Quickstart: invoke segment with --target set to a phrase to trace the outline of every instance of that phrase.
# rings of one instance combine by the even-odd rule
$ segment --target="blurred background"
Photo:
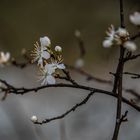
[[[110,25],[112,24],[118,27],[120,23],[119,18],[119,5],[118,0],[36,0],[26,0],[22,1],[18,0],[0,0],[0,51],[9,51],[11,55],[21,61],[20,57],[22,48],[29,50],[33,49],[33,44],[41,37],[47,35],[51,40],[52,46],[59,45],[63,47],[64,59],[65,63],[73,65],[79,56],[79,49],[77,41],[74,35],[75,30],[80,30],[84,41],[86,50],[84,70],[98,77],[110,80],[113,78],[109,73],[110,71],[114,72],[117,63],[118,53],[118,48],[104,49],[102,46],[102,42],[105,36],[105,32]],[[54,89],[41,90],[37,94],[32,93],[22,96],[9,95],[5,102],[0,102],[0,139],[5,140],[55,140],[110,140],[114,129],[116,108],[116,101],[114,98],[98,94],[94,95],[89,102],[74,113],[71,114],[64,119],[60,120],[41,126],[34,125],[30,120],[31,115],[37,115],[39,119],[56,116],[64,112],[76,103],[82,100],[86,94],[82,91],[71,89],[62,88],[58,89]],[[6,80],[17,87],[33,87],[40,84],[36,82],[37,72],[36,67],[30,66],[22,70],[11,66],[0,68],[0,77]],[[123,124],[120,132],[119,139],[122,140],[140,140],[140,136],[139,132],[140,128],[140,114],[129,106],[125,105],[123,107],[123,111],[128,110],[129,112],[128,116],[129,122]],[[135,34],[138,29],[129,22],[129,15],[135,11],[140,10],[140,0],[124,0],[125,8],[125,23],[130,33]],[[103,84],[92,82],[87,82],[84,77],[72,71],[72,77],[80,83],[86,85],[97,87],[101,87],[108,90],[112,87]],[[128,76],[124,76],[124,86],[140,91],[139,80],[133,80]],[[126,64],[125,71],[140,73],[139,60]],[[138,38],[136,42],[139,48],[140,41]]]

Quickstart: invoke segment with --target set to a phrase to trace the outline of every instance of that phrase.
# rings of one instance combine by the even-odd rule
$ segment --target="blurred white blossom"
[[[140,26],[140,12],[135,12],[129,16],[129,18],[131,22],[132,23],[137,26]]]
[[[5,52],[0,52],[0,63],[1,65],[7,63],[9,61],[10,57],[10,53],[9,52],[3,53]]]
[[[115,30],[113,25],[111,25],[111,26],[107,32],[108,38],[107,36],[103,42],[103,47],[107,48],[112,46],[115,45],[121,45],[130,51],[134,51],[136,50],[136,46],[134,42],[130,41],[128,40],[130,40],[130,36],[128,31],[124,28],[119,27],[117,30]]]
[[[81,36],[81,32],[79,30],[75,30],[75,36],[79,38]]]
[[[76,60],[75,65],[76,68],[82,68],[84,65],[84,60],[80,58]]]

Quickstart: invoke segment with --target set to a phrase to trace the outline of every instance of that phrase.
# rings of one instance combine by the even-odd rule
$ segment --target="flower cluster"
[[[10,53],[9,52],[3,53],[5,52],[0,52],[0,65],[2,66],[8,62],[10,58]]]
[[[130,36],[128,31],[124,28],[119,27],[116,31],[113,25],[111,25],[111,28],[110,26],[107,32],[106,31],[107,36],[103,42],[103,47],[108,48],[114,45],[120,45],[129,50],[130,51],[135,51],[137,47],[136,48],[136,44],[132,41],[130,41]]]
[[[62,52],[62,48],[60,46],[56,46],[54,50],[53,50],[51,46],[51,42],[49,38],[45,36],[46,37],[41,37],[40,40],[40,45],[37,41],[34,45],[35,46],[34,50],[33,50],[31,55],[33,58],[32,62],[37,62],[37,64],[40,70],[41,74],[40,80],[42,81],[41,85],[51,84],[55,84],[56,82],[55,78],[56,74],[56,72],[58,69],[63,70],[61,69],[65,69],[65,65],[61,62],[63,62]]]

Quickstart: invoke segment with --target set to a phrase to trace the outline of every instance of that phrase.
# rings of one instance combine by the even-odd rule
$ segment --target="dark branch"
[[[140,54],[135,54],[137,55],[132,55],[129,57],[124,58],[124,62],[125,62],[136,59],[140,57]]]
[[[140,74],[133,73],[129,72],[124,72],[123,74],[132,76],[130,77],[134,79],[140,78]]]
[[[88,91],[92,91],[91,92],[93,91],[97,93],[100,93],[104,94],[117,98],[118,96],[119,95],[115,94],[112,92],[100,89],[86,86],[81,85],[77,84],[79,85],[67,84],[61,83],[53,85],[49,85],[41,86],[33,88],[17,88],[12,86],[5,81],[1,80],[0,81],[4,84],[5,84],[6,87],[4,88],[1,87],[1,89],[3,92],[8,91],[9,95],[11,93],[15,94],[20,95],[26,94],[30,92],[37,92],[42,89],[50,88],[63,87],[67,87],[71,88],[80,89]],[[123,96],[122,101],[125,103],[136,109],[138,111],[140,111],[140,107],[135,104],[134,104],[125,98]]]
[[[64,113],[56,117],[50,118],[51,119],[46,119],[42,121],[38,121],[34,123],[36,124],[40,124],[41,125],[47,123],[48,123],[55,120],[62,119],[66,116],[70,114],[72,112],[73,112],[79,107],[87,103],[87,102],[94,93],[94,91],[90,92],[86,97],[87,98],[85,98],[79,103],[78,103]]]
[[[122,92],[123,88],[122,86],[123,74],[124,62],[124,58],[125,50],[121,44],[120,49],[120,54],[119,61],[115,75],[113,90],[113,93],[117,93],[117,89],[118,91],[117,107],[116,118],[116,122],[114,131],[112,140],[117,140],[118,138],[120,127],[121,123],[120,122],[121,118],[122,104]],[[120,24],[122,28],[125,28],[124,21],[123,0],[119,0],[120,4]],[[119,119],[119,123],[118,121]]]
[[[139,36],[140,38],[140,32],[138,32],[138,33],[134,35],[131,37],[130,36],[130,40],[134,40],[138,38]]]
[[[93,80],[100,83],[105,83],[103,84],[107,83],[110,84],[113,82],[111,80],[107,80],[96,77],[88,73],[81,69],[75,68],[75,67],[70,65],[66,65],[68,68],[69,69],[73,70],[84,76],[86,76],[86,79],[89,80]]]

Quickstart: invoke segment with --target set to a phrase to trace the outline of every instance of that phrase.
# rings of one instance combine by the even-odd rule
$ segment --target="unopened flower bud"
[[[51,43],[50,39],[46,36],[45,37],[41,37],[40,40],[41,46],[44,47],[48,47],[52,44]]]
[[[56,46],[55,49],[56,52],[61,52],[62,50],[63,49],[59,46]]]
[[[35,123],[38,121],[37,115],[36,117],[35,115],[31,117],[31,121]]]

